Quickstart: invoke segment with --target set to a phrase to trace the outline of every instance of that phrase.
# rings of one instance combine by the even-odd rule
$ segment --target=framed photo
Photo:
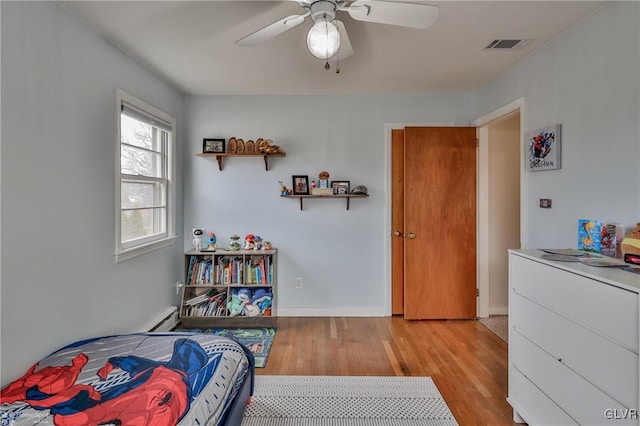
[[[350,188],[350,181],[333,181],[331,182],[331,186],[334,195],[345,195],[349,194]]]
[[[553,170],[561,168],[561,125],[557,124],[536,130],[527,133],[526,138],[526,145],[525,147],[527,159],[527,167],[529,171],[534,171]]]
[[[225,139],[209,139],[205,138],[203,141],[203,153],[225,153]]]
[[[292,175],[293,185],[293,195],[309,195],[309,181],[307,175]]]

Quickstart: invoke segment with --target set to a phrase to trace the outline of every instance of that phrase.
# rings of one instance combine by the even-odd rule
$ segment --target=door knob
[[[413,233],[409,233],[408,236],[408,238],[413,239],[417,236]]]
[[[395,231],[394,234],[397,237],[402,237],[403,235],[401,231]]]

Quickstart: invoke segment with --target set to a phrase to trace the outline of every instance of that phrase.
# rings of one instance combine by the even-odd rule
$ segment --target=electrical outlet
[[[302,278],[297,276],[296,281],[295,287],[298,289],[302,288]]]

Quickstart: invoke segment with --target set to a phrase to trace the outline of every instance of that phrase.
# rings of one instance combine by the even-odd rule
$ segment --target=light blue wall
[[[205,96],[188,98],[186,112],[188,134],[185,154],[185,236],[195,226],[201,226],[217,234],[220,244],[226,247],[230,234],[237,233],[243,237],[249,233],[262,236],[279,249],[279,275],[278,310],[281,315],[385,315],[388,308],[386,281],[385,230],[388,210],[385,190],[387,163],[385,156],[385,123],[435,123],[452,122],[458,125],[467,125],[473,119],[469,94],[431,96]],[[370,198],[352,200],[348,212],[345,200],[307,200],[300,212],[298,200],[279,198],[279,179],[291,188],[292,175],[308,175],[313,180],[322,169],[330,172],[330,180],[349,180],[352,185],[368,186]],[[286,150],[287,157],[271,159],[271,171],[266,172],[261,158],[228,158],[222,172],[214,159],[194,156],[202,150],[202,138],[228,138],[232,136],[246,140],[271,139]],[[295,289],[295,277],[303,278],[303,288]],[[185,248],[191,248],[191,238],[185,238]]]
[[[620,223],[630,227],[640,220],[640,2],[610,2],[574,26],[520,63],[477,91],[475,95],[477,117],[481,117],[521,97],[525,98],[525,132],[558,123],[562,125],[562,170],[527,172],[524,179],[525,213],[528,219],[524,229],[529,247],[576,247],[578,218],[600,219]],[[539,209],[539,198],[552,198],[553,209]]]
[[[136,330],[177,300],[172,289],[181,272],[182,238],[174,246],[119,264],[114,264],[115,106],[116,88],[120,88],[174,116],[178,123],[178,147],[183,133],[183,95],[154,76],[53,2],[1,2],[2,14],[2,142],[1,161],[2,217],[1,322],[1,380],[3,384],[21,374],[35,361],[63,344],[86,337]],[[178,190],[178,232],[182,227],[182,196]],[[178,177],[182,172],[182,155],[178,154]]]

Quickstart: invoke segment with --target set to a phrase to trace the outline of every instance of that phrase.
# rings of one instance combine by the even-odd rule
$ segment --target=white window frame
[[[115,188],[115,262],[118,263],[174,244],[177,238],[175,230],[175,146],[176,120],[171,116],[117,88],[116,95],[116,123]],[[121,182],[128,176],[121,173],[121,114],[123,102],[147,115],[158,119],[169,125],[171,130],[166,147],[166,155],[167,161],[165,165],[166,181],[166,232],[156,235],[122,243],[121,238],[121,214],[122,210],[121,197]],[[139,178],[144,181],[144,176]]]

